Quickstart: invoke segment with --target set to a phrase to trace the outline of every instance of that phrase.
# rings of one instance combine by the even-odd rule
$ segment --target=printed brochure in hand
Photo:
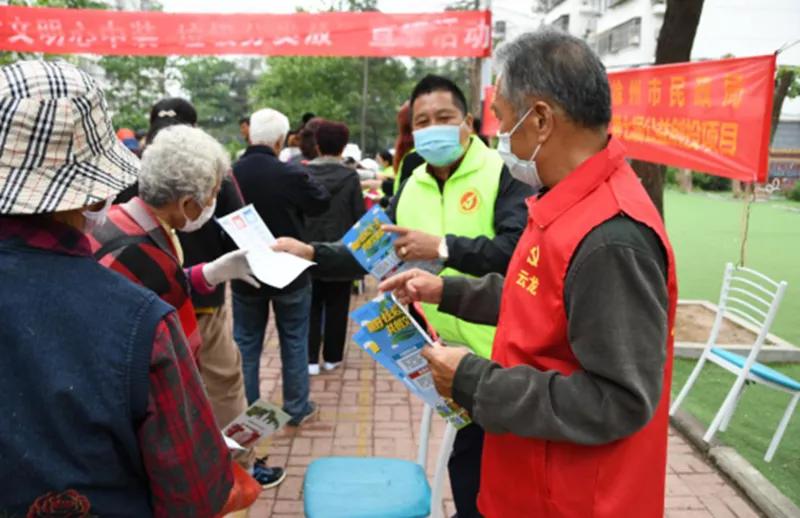
[[[249,449],[263,439],[273,434],[287,423],[292,417],[279,407],[269,402],[257,400],[232,422],[222,430],[230,449],[237,449],[237,445],[244,449]]]
[[[395,250],[394,245],[398,235],[384,231],[382,226],[393,224],[385,212],[376,204],[343,236],[342,241],[351,253],[364,269],[380,281],[394,274],[412,268],[420,268],[433,273],[438,273],[444,267],[440,260],[429,261],[413,261],[405,262],[400,259]]]
[[[424,330],[420,328],[404,307],[390,293],[382,295],[360,307],[351,313],[351,318],[362,326],[353,338],[366,352],[405,384],[411,392],[435,409],[440,415],[458,429],[462,428],[471,422],[465,410],[452,401],[439,395],[435,388],[431,371],[426,360],[421,355],[422,348],[433,342]]]
[[[254,275],[261,281],[273,287],[281,289],[293,281],[304,271],[315,263],[295,256],[285,252],[275,252],[270,247],[277,241],[254,207],[250,204],[217,220],[221,227],[228,233],[239,248],[248,251],[246,257]]]

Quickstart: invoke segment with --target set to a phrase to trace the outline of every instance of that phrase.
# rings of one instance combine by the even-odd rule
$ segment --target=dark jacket
[[[235,250],[237,247],[216,221],[212,219],[195,232],[188,233],[178,232],[178,236],[184,253],[184,267],[189,267],[215,260],[226,253]],[[217,203],[214,217],[220,218],[243,207],[243,201],[234,177],[228,176],[223,179],[217,198]],[[191,294],[192,301],[195,308],[215,308],[224,305],[225,287],[224,283],[217,286],[213,293],[206,295],[193,290]]]
[[[400,164],[399,179],[397,185],[402,186],[405,181],[410,177],[414,170],[425,162],[423,158],[413,149],[405,155]],[[397,193],[394,192],[395,184],[395,179],[386,179],[382,185],[382,190],[385,195],[381,202],[381,206],[388,207],[391,202],[391,198]]]
[[[326,157],[322,157],[309,162],[308,167],[311,176],[326,188],[331,194],[330,208],[320,215],[307,218],[307,238],[311,241],[338,241],[366,211],[359,178],[357,172],[341,163],[339,159]]]
[[[504,273],[519,238],[526,225],[528,213],[525,200],[535,193],[531,187],[516,180],[510,174],[507,167],[503,166],[499,182],[498,192],[494,208],[494,217],[495,237],[480,236],[473,238],[449,234],[445,237],[450,257],[444,265],[469,275],[482,276],[491,273]],[[340,278],[356,278],[365,272],[343,244],[319,241],[313,241],[316,266],[313,273],[324,277],[336,275]],[[392,221],[396,221],[396,210],[405,186],[404,182],[386,211],[387,215]]]
[[[291,237],[305,241],[305,217],[320,215],[327,210],[330,204],[330,195],[326,189],[310,176],[306,167],[300,165],[281,162],[270,147],[261,145],[255,145],[248,147],[242,158],[233,165],[234,176],[239,185],[245,204],[252,204],[275,237]],[[261,294],[272,295],[295,291],[308,285],[310,280],[309,273],[304,273],[281,291],[265,285],[257,289],[241,281],[231,282],[235,292],[247,295]]]
[[[155,331],[162,318],[172,309],[152,292],[99,265],[90,255],[76,255],[35,248],[17,239],[0,239],[0,284],[6,296],[0,297],[0,339],[3,349],[0,389],[4,395],[0,423],[0,516],[23,516],[36,499],[50,500],[45,494],[74,488],[90,502],[92,514],[100,516],[135,517],[153,516],[147,475],[136,430],[146,415],[149,390],[148,375]],[[64,234],[64,243],[75,243],[75,233]]]
[[[342,164],[340,160],[328,157],[320,157],[308,163],[308,168],[313,178],[318,181],[328,189],[332,196],[331,205],[328,211],[318,216],[307,218],[307,236],[309,241],[338,241],[366,211],[358,173],[352,169]],[[332,281],[350,280],[352,276],[320,275],[312,269],[312,276],[317,279]]]

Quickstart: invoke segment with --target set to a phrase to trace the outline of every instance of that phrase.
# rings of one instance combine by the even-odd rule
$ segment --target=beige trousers
[[[202,340],[202,344],[198,352],[199,371],[206,388],[213,412],[219,427],[223,428],[246,410],[247,404],[244,387],[241,354],[232,337],[232,322],[229,316],[228,303],[214,309],[213,313],[196,313]]]

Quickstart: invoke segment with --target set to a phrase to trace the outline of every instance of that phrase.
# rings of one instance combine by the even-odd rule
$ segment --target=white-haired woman
[[[234,251],[212,262],[182,269],[183,255],[175,230],[190,232],[199,228],[213,215],[216,198],[223,177],[230,169],[228,156],[220,144],[208,134],[197,128],[182,125],[164,128],[143,153],[138,195],[125,204],[113,206],[109,211],[107,221],[92,233],[92,245],[96,258],[103,264],[155,292],[165,301],[177,309],[192,351],[195,356],[201,342],[189,291],[209,292],[218,284],[233,279],[240,279],[255,284],[243,250]]]
[[[256,287],[260,286],[253,276],[243,250],[230,252],[213,261],[183,269],[183,252],[175,231],[190,232],[198,230],[213,216],[222,180],[230,171],[230,162],[227,153],[215,139],[200,129],[184,125],[176,125],[162,129],[143,153],[138,195],[125,204],[114,206],[110,211],[107,223],[94,232],[93,248],[97,259],[104,265],[121,273],[133,281],[154,291],[165,301],[175,307],[195,358],[202,343],[190,290],[209,295],[218,284],[237,279]],[[252,473],[262,487],[273,487],[283,481],[286,472],[278,467],[267,467],[263,460],[257,460]],[[204,364],[198,361],[201,373]]]

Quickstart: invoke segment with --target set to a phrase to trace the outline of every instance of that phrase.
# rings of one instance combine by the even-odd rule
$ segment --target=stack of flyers
[[[471,422],[465,410],[452,401],[439,395],[434,385],[433,377],[427,362],[421,354],[422,348],[433,342],[424,330],[420,328],[404,307],[390,294],[384,294],[353,311],[350,316],[362,327],[353,338],[363,349],[394,376],[402,381],[411,391],[434,409],[458,430]]]
[[[441,271],[443,266],[441,261],[419,261],[403,262],[395,252],[394,245],[398,235],[385,232],[382,227],[393,223],[379,206],[373,206],[345,235],[341,240],[364,269],[379,280],[382,280],[393,274],[412,268],[420,268],[435,273]]]
[[[225,440],[231,449],[237,449],[237,445],[244,449],[249,449],[263,439],[273,434],[287,423],[292,418],[279,407],[271,403],[260,400],[257,400],[232,422],[224,428],[222,432],[224,436],[233,441]]]

